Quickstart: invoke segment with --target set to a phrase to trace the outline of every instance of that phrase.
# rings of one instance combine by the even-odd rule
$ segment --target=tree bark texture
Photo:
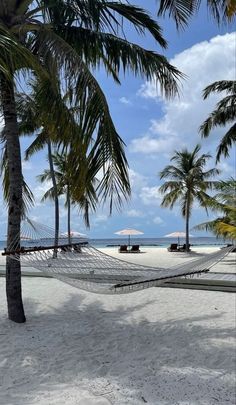
[[[7,241],[7,247],[10,251],[13,247],[17,250],[20,246],[20,235],[22,211],[22,186],[23,182],[20,145],[14,93],[14,85],[13,81],[7,80],[3,77],[1,77],[1,93],[4,119],[5,123],[4,132],[4,138],[6,142],[7,160],[9,176],[9,199],[8,218]],[[26,321],[22,299],[21,276],[21,263],[7,256],[6,263],[6,290],[8,309],[8,315],[10,320],[18,323],[22,323]]]
[[[186,213],[186,251],[189,252],[189,225],[190,209],[189,195],[187,196]]]
[[[57,248],[58,245],[59,235],[59,206],[58,191],[57,186],[54,169],[52,154],[52,149],[51,142],[49,139],[47,143],[48,147],[48,156],[50,171],[53,186],[54,194],[55,214],[55,235],[54,244]],[[55,256],[57,255],[57,251],[55,248],[54,254]]]
[[[72,241],[71,240],[71,210],[70,193],[70,188],[68,184],[67,189],[67,204],[68,216],[67,220],[68,219],[67,229],[68,233],[68,244],[71,244]]]

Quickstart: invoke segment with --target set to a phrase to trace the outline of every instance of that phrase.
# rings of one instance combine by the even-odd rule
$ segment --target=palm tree
[[[235,0],[184,0],[160,0],[159,3],[160,3],[158,13],[159,16],[163,15],[168,12],[170,16],[174,19],[177,29],[183,28],[187,25],[189,20],[199,11],[201,4],[206,4],[209,12],[217,22],[218,24],[231,21],[235,18],[236,12],[236,4]]]
[[[89,227],[89,215],[90,211],[95,211],[96,205],[98,201],[96,191],[98,187],[98,181],[96,178],[88,176],[86,180],[86,188],[81,196],[79,193],[79,199],[76,201],[77,189],[77,185],[74,184],[74,178],[78,176],[73,176],[70,162],[75,160],[74,151],[69,152],[71,153],[63,152],[64,153],[56,152],[52,155],[52,159],[55,170],[54,171],[54,175],[56,183],[56,194],[54,184],[46,191],[42,198],[42,202],[49,198],[55,202],[55,198],[61,195],[66,195],[65,204],[67,208],[67,222],[68,244],[71,244],[71,205],[79,206],[79,210],[83,212],[83,214],[85,225]],[[43,173],[38,176],[39,181],[43,183],[46,181],[52,181],[52,171],[49,169],[45,169]]]
[[[76,89],[75,98],[82,103],[92,98],[90,127],[99,122],[103,130],[98,136],[97,144],[109,145],[108,151],[115,147],[119,149],[122,160],[120,162],[120,179],[127,179],[127,164],[123,151],[123,145],[114,128],[104,96],[89,68],[99,67],[102,62],[108,72],[118,82],[120,69],[132,71],[135,75],[139,74],[148,79],[156,79],[167,96],[173,96],[177,91],[176,79],[180,77],[179,72],[161,55],[128,42],[123,34],[124,20],[130,22],[139,33],[148,32],[161,47],[166,47],[166,42],[162,36],[160,26],[143,10],[120,1],[82,0],[53,0],[49,2],[45,0],[0,0],[0,78],[1,103],[5,124],[4,132],[8,160],[9,194],[8,229],[7,246],[11,246],[17,235],[16,249],[20,247],[20,227],[22,211],[22,172],[20,147],[15,95],[15,86],[18,72],[33,72],[44,81],[55,83],[55,69],[57,73],[56,78],[61,77],[60,85],[63,90],[70,88]],[[7,256],[6,273],[6,285],[9,319],[18,322],[24,322],[25,318],[21,294],[20,264]],[[50,94],[44,93],[44,100],[48,110],[48,117],[53,113],[58,117],[63,132],[62,116],[57,111],[56,98],[50,100]]]
[[[212,221],[209,221],[201,224],[194,227],[194,229],[200,230],[204,230],[213,232],[216,236],[220,236],[225,238],[230,239],[236,240],[236,181],[232,176],[229,180],[219,181],[214,188],[218,191],[217,194],[208,201],[208,207],[214,211],[222,213],[223,216],[217,218]]]
[[[236,141],[236,81],[225,81],[221,81],[215,82],[205,88],[203,92],[203,98],[207,99],[211,93],[217,93],[225,91],[227,94],[223,99],[218,102],[215,109],[204,122],[200,127],[200,132],[203,137],[208,137],[210,133],[215,127],[220,126],[224,126],[231,122],[235,122],[234,123],[222,138],[217,150],[216,162],[218,162],[222,156],[226,157],[229,156],[229,150]]]
[[[66,202],[68,209],[68,243],[71,244],[70,237],[70,207],[71,203],[70,190],[70,180],[68,175],[67,162],[67,155],[57,152],[53,155],[51,149],[48,155],[49,165],[50,169],[45,169],[41,175],[37,176],[40,182],[43,183],[46,181],[52,181],[52,186],[45,193],[42,198],[42,202],[48,199],[53,200],[55,205],[55,217],[58,221],[58,228],[56,231],[57,242],[58,241],[59,231],[59,196],[66,193]],[[50,147],[51,144],[49,140]]]
[[[210,154],[205,154],[199,155],[201,146],[197,145],[192,152],[185,149],[181,151],[176,151],[171,160],[177,164],[175,165],[167,165],[160,173],[160,179],[169,179],[160,188],[160,192],[165,195],[160,206],[169,207],[172,209],[177,201],[180,203],[182,214],[186,222],[186,251],[189,251],[189,222],[194,201],[197,200],[201,206],[207,210],[207,200],[211,197],[206,193],[207,189],[211,190],[216,181],[209,180],[220,172],[215,168],[205,171],[204,169],[211,156]]]

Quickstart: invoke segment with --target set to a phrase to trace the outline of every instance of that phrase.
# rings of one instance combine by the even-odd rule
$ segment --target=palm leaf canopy
[[[48,135],[53,142],[59,139],[58,128],[63,136],[63,143],[70,145],[72,134],[86,150],[88,141],[95,137],[92,153],[98,160],[97,169],[108,168],[104,180],[100,187],[100,193],[105,198],[110,195],[112,207],[114,192],[120,202],[120,196],[129,196],[130,190],[127,169],[127,163],[124,152],[124,143],[118,134],[112,121],[106,99],[99,85],[90,70],[104,66],[108,74],[119,81],[119,75],[127,71],[158,82],[163,93],[170,98],[179,92],[177,84],[182,75],[163,55],[143,48],[136,44],[128,42],[125,32],[125,20],[140,34],[149,34],[163,49],[168,45],[163,37],[161,27],[141,8],[122,1],[92,0],[73,0],[69,2],[65,0],[27,0],[17,1],[11,0],[7,2],[0,0],[0,24],[9,42],[13,38],[15,47],[25,49],[29,61],[22,58],[12,67],[12,72],[30,69],[40,82],[40,88],[37,94],[37,104],[42,110],[42,116],[33,121],[33,111],[28,111],[28,119],[22,112],[20,125],[22,134],[38,131],[39,137],[34,143],[31,152],[40,149]],[[68,88],[71,95],[70,107],[79,107],[79,120],[72,116],[63,100],[64,94],[68,93]],[[6,60],[0,61],[1,67],[5,69]],[[20,106],[24,109],[24,104],[31,101],[25,99]],[[37,130],[43,128],[42,133]]]
[[[210,209],[217,212],[223,213],[224,216],[222,216],[211,221],[200,224],[194,227],[194,229],[211,231],[218,236],[221,236],[232,239],[236,239],[236,197],[235,193],[236,187],[236,183],[235,179],[231,177],[230,179],[219,181],[214,187],[217,192],[213,197],[209,198],[207,204]]]
[[[184,29],[187,25],[190,19],[198,12],[201,5],[202,4],[206,5],[208,9],[209,13],[216,20],[218,24],[232,21],[235,19],[236,11],[236,5],[235,0],[171,0],[159,0],[159,6],[158,15],[160,16],[169,13],[169,16],[173,18],[175,22],[178,29]]]
[[[135,74],[140,74],[149,79],[157,79],[160,83],[161,88],[167,97],[177,93],[177,79],[181,77],[180,72],[170,64],[164,56],[148,50],[127,41],[124,31],[124,20],[128,22],[140,33],[149,33],[161,47],[166,47],[167,43],[162,35],[162,30],[149,14],[142,9],[121,1],[91,0],[83,1],[73,0],[69,2],[64,0],[36,1],[18,1],[20,2],[11,1],[7,2],[7,7],[5,1],[0,2],[0,24],[7,32],[8,37],[13,35],[20,47],[23,42],[28,51],[44,60],[51,56],[64,72],[66,79],[71,79],[71,75],[80,75],[82,71],[86,78],[87,66],[100,67],[102,62],[108,73],[117,78],[121,70],[129,70]],[[89,86],[89,77],[84,82]],[[23,64],[22,67],[28,67]]]
[[[160,173],[160,179],[168,179],[159,189],[162,194],[165,194],[161,205],[164,207],[169,207],[172,209],[178,200],[180,203],[182,214],[185,218],[187,206],[190,214],[194,199],[197,199],[201,206],[207,209],[207,201],[209,197],[206,191],[212,189],[216,182],[211,179],[219,173],[218,169],[212,168],[214,169],[204,170],[205,165],[212,155],[206,154],[199,155],[200,145],[196,145],[192,153],[185,149],[181,151],[175,151],[175,153],[171,159],[175,164],[166,166]]]
[[[222,155],[226,157],[229,156],[229,151],[230,149],[236,141],[236,81],[221,81],[215,82],[205,88],[203,92],[203,98],[205,99],[209,97],[212,93],[216,93],[225,92],[226,96],[217,103],[215,108],[208,117],[199,128],[200,133],[202,137],[208,137],[210,133],[215,127],[219,126],[224,127],[228,124],[233,122],[233,124],[225,134],[222,138],[219,145],[217,149],[216,161],[218,162]]]

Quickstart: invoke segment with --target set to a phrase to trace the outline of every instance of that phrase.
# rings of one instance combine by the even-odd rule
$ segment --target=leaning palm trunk
[[[190,247],[189,246],[189,222],[190,214],[190,210],[189,195],[187,199],[186,214],[186,252],[189,252]]]
[[[51,176],[53,187],[54,200],[55,208],[55,230],[54,243],[55,247],[54,256],[58,255],[57,254],[57,250],[59,235],[59,206],[58,191],[57,186],[54,169],[52,154],[51,142],[49,139],[47,143],[48,147],[48,157],[50,169]]]
[[[68,222],[67,226],[68,238],[68,243],[70,246],[71,242],[71,228],[70,224],[71,218],[71,210],[70,193],[70,188],[68,184],[67,189],[67,210],[68,216],[67,218]]]
[[[4,138],[6,141],[6,145],[9,179],[9,200],[8,219],[7,242],[7,248],[9,249],[13,247],[16,249],[20,248],[20,233],[22,210],[23,203],[22,198],[22,177],[21,157],[19,137],[14,92],[14,87],[13,80],[7,80],[3,77],[1,77],[1,93],[4,121],[5,121],[4,134]],[[6,291],[8,307],[8,315],[10,320],[20,323],[25,322],[26,318],[25,317],[22,299],[21,280],[21,267],[20,262],[7,257],[6,262]]]

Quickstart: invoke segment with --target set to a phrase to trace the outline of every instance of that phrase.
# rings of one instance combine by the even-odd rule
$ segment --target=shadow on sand
[[[222,379],[223,375],[231,374],[235,353],[232,346],[223,344],[216,347],[213,340],[233,339],[235,331],[230,328],[220,329],[207,327],[207,322],[225,315],[219,310],[211,316],[188,317],[184,319],[150,322],[146,319],[137,322],[132,317],[133,313],[152,304],[151,299],[126,309],[121,306],[112,311],[107,310],[99,300],[84,304],[85,294],[75,292],[69,296],[67,301],[59,309],[49,308],[45,313],[35,301],[26,300],[25,305],[29,321],[23,325],[14,324],[5,319],[0,320],[2,341],[5,345],[6,358],[0,359],[0,375],[6,390],[0,390],[0,404],[25,405],[35,403],[36,398],[49,391],[52,398],[54,389],[57,393],[61,386],[68,386],[68,392],[79,387],[87,386],[94,395],[103,395],[113,404],[124,404],[137,405],[145,403],[155,405],[160,404],[171,405],[183,403],[200,404],[221,404],[232,403],[233,387],[230,378]],[[67,404],[77,404],[68,400]],[[198,323],[203,320],[204,326]],[[49,403],[45,397],[45,405]],[[206,340],[208,344],[201,344]]]

